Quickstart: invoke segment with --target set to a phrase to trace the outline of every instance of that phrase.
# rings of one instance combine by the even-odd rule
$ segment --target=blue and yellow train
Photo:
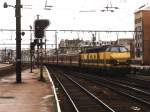
[[[81,69],[84,69],[89,70],[89,69],[97,71],[104,71],[114,73],[119,73],[126,74],[130,72],[130,52],[125,46],[119,45],[105,45],[105,46],[94,48],[88,49],[84,51],[83,51],[77,55],[71,55],[63,54],[48,56],[46,61],[48,64],[52,64],[71,67],[77,67]]]

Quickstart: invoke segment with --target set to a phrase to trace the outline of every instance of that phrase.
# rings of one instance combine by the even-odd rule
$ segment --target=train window
[[[107,48],[106,51],[110,51],[110,48]]]
[[[111,47],[110,51],[113,52],[119,52],[119,48],[117,47]]]
[[[128,50],[128,49],[124,47],[120,47],[120,52],[127,52]]]

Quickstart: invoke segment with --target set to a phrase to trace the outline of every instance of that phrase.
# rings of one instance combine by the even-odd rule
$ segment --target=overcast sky
[[[48,5],[53,5],[52,10],[44,10],[45,2],[46,0],[21,0],[23,6],[22,13],[22,29],[28,29],[31,24],[33,27],[33,23],[36,18],[36,15],[39,14],[41,19],[48,19],[52,22],[48,28],[48,29],[63,30],[73,30],[71,29],[78,30],[130,30],[134,30],[134,13],[138,8],[144,4],[146,4],[146,6],[149,6],[149,2],[150,0],[100,0],[47,0],[47,6]],[[5,9],[3,7],[4,2],[6,2],[10,5],[15,5],[15,0],[4,0],[0,0],[0,12],[1,16],[0,21],[0,29],[15,29],[15,9],[12,7]],[[1,31],[0,33],[0,37],[1,39],[0,44],[14,43],[15,45],[15,32],[7,32]],[[112,3],[112,6],[119,7],[119,9],[115,10],[113,13],[109,12],[100,12],[108,5],[110,6]],[[26,32],[26,34],[22,39],[22,43],[27,43],[30,38],[30,32]],[[47,33],[46,37],[49,41],[50,39],[52,41],[48,43],[54,43],[54,33]],[[65,33],[61,38],[59,34],[58,33],[59,39],[62,38],[68,38],[67,33]],[[84,34],[73,34],[77,37],[83,36],[80,38],[84,38]],[[84,11],[95,11],[93,12],[82,12]],[[70,36],[69,32],[68,35]]]

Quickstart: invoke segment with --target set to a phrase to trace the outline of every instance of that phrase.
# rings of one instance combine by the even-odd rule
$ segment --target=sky
[[[146,8],[149,4],[150,0],[95,0],[47,0],[47,5],[49,5],[54,6],[50,10],[46,10],[44,9],[46,0],[21,0],[21,5],[22,3],[23,7],[21,11],[22,15],[21,19],[22,21],[22,29],[29,30],[31,25],[33,29],[33,25],[34,21],[37,17],[37,15],[41,15],[38,17],[41,19],[49,19],[50,21],[50,25],[47,30],[134,30],[134,13],[138,8],[144,4],[146,4]],[[0,21],[0,29],[15,29],[15,10],[13,7],[3,8],[3,4],[7,1],[7,4],[14,6],[16,1],[14,0],[0,0],[0,12],[1,16]],[[0,32],[0,47],[10,48],[13,47],[15,48],[15,32],[1,31]],[[58,40],[65,39],[79,38],[84,39],[91,39],[91,34],[88,33],[58,32]],[[31,37],[30,33],[32,34],[32,38],[34,38],[34,36],[33,32],[25,32],[25,36],[22,37],[22,44],[28,44],[30,43],[30,39]],[[46,32],[46,37],[47,39],[49,44],[54,44],[55,36],[55,32]],[[116,38],[116,34],[105,33],[105,34],[99,33],[101,34],[97,34],[99,39],[100,38],[106,39],[110,36],[109,40],[112,40]],[[107,5],[109,6],[111,5],[119,8],[112,13],[112,12],[101,12]],[[121,34],[125,36],[129,34]],[[27,48],[30,45],[26,45]],[[101,36],[101,35],[106,35],[102,37]],[[88,11],[92,11],[93,12],[88,12]],[[12,44],[13,45],[8,45],[8,44]],[[25,47],[25,45],[21,46]]]

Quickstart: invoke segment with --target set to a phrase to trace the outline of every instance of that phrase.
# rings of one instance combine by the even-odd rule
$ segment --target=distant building
[[[69,40],[68,39],[64,40],[62,39],[59,44],[59,50],[58,48],[59,53],[70,54],[77,54],[81,51],[83,51],[89,48],[94,47],[99,47],[103,45],[111,45],[116,43],[116,41],[94,41],[94,45],[93,42],[93,40],[89,41],[91,40],[85,40],[85,41],[77,39]]]
[[[29,63],[30,61],[30,49],[22,49],[21,55],[22,53],[21,58],[22,63]]]
[[[135,55],[135,59],[141,61],[142,64],[149,64],[150,66],[150,9],[149,7],[144,9],[143,9],[136,12],[135,13],[135,31],[137,31],[135,35],[135,50],[134,48]],[[138,31],[142,31],[143,32],[138,32]]]
[[[127,46],[125,47],[129,49],[127,50],[131,50],[131,44],[133,44],[133,39],[127,38],[121,38],[119,39],[118,40],[118,44],[120,45],[122,45]],[[133,50],[133,52],[134,52],[134,51]]]
[[[0,63],[3,63],[7,62],[11,63],[12,62],[13,54],[13,50],[11,49],[3,48],[5,49],[0,49]]]
[[[65,39],[67,40],[61,40],[59,46],[59,52],[61,53],[70,54],[74,54],[79,53],[81,49],[80,50],[81,46],[81,42],[84,40],[76,39],[71,40]]]

